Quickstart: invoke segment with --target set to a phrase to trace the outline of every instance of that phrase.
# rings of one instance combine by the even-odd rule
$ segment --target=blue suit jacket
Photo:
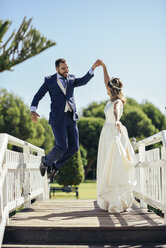
[[[53,126],[64,120],[64,112],[66,103],[66,99],[68,101],[70,105],[73,110],[73,120],[78,121],[78,116],[76,108],[76,106],[73,93],[74,93],[74,87],[78,87],[87,84],[87,83],[93,76],[88,72],[84,77],[80,78],[75,78],[75,76],[70,74],[68,76],[68,84],[67,88],[66,95],[63,93],[57,82],[57,74],[54,74],[50,76],[45,78],[45,82],[43,84],[35,95],[32,101],[31,106],[35,106],[37,107],[39,102],[48,91],[51,99],[51,109],[49,119],[49,123]]]

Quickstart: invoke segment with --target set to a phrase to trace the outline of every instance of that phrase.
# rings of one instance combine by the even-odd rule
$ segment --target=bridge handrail
[[[41,199],[49,199],[49,192],[47,180],[47,174],[44,178],[40,176],[39,167],[41,156],[44,155],[44,150],[40,148],[22,140],[12,136],[5,133],[1,133],[0,136],[0,246],[1,246],[6,225],[8,225],[9,213],[19,207],[19,206],[30,207],[32,199],[36,198]],[[8,149],[8,145],[13,145],[22,149],[22,152],[18,152]]]
[[[140,200],[142,206],[147,207],[148,204],[153,207],[161,210],[164,215],[164,222],[166,225],[166,130],[163,131],[142,140],[134,144],[133,145],[134,149],[136,153],[137,163],[135,167],[136,171],[137,185],[134,191],[134,196]],[[151,149],[152,150],[146,150],[147,146],[155,144],[161,142],[162,144],[160,147]]]

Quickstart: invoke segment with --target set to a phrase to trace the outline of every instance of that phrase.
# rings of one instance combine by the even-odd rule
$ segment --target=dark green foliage
[[[94,102],[92,102],[88,107],[83,109],[82,114],[85,117],[98,117],[105,118],[104,111],[105,106],[106,102],[107,101],[105,101],[100,103]]]
[[[0,133],[6,133],[21,139],[25,141],[27,141],[35,145],[43,148],[48,152],[54,145],[54,139],[52,133],[51,128],[49,125],[47,120],[43,118],[38,120],[40,121],[35,123],[31,121],[30,112],[30,110],[28,106],[24,104],[24,103],[21,98],[18,97],[11,93],[9,93],[4,89],[0,89]]]
[[[36,136],[35,135],[35,130],[31,121],[30,115],[30,111],[28,106],[26,106],[20,98],[11,93],[7,93],[6,89],[1,89],[0,92],[0,132],[3,133],[7,133],[19,138],[26,140],[30,137]]]
[[[98,143],[101,130],[104,123],[104,118],[96,117],[81,117],[78,123],[80,138],[80,142],[87,151],[87,157],[88,163],[86,167],[85,168],[85,176],[86,176],[90,168],[93,164],[96,159],[97,155],[98,147]]]
[[[151,120],[153,125],[155,125],[155,127],[159,130],[161,130],[166,129],[166,119],[162,113],[161,113],[159,109],[155,107],[152,103],[148,102],[146,102],[146,103],[142,105],[142,109]]]
[[[80,136],[80,142],[87,151],[87,157],[89,159],[87,160],[96,158],[98,146],[98,142],[100,134],[104,121],[104,119],[95,117],[81,117],[78,123],[79,130]]]
[[[7,41],[3,43],[4,44],[0,46],[0,72],[2,72],[6,70],[11,70],[13,66],[14,66],[40,53],[46,49],[56,44],[57,43],[50,41],[52,40],[47,40],[47,38],[43,36],[41,36],[40,32],[32,27],[32,25],[30,28],[31,21],[32,23],[32,18],[27,21],[25,17],[24,17],[23,21],[20,27],[16,33],[14,32],[10,35]],[[8,30],[12,22],[7,20],[5,21],[0,20],[0,41],[2,44],[2,40],[4,36]]]
[[[65,186],[72,185],[70,186],[75,185],[73,186],[79,185],[82,181],[83,183],[84,177],[84,172],[83,165],[81,157],[80,150],[61,168],[56,178],[58,184]]]
[[[51,127],[48,123],[48,122],[45,118],[41,118],[43,119],[40,119],[40,123],[41,123],[44,129],[44,140],[42,144],[41,143],[41,148],[45,149],[45,153],[47,154],[53,147],[55,145],[55,141],[53,133]]]
[[[125,99],[127,100],[127,103],[123,106],[131,105],[129,106],[135,106],[139,107],[141,105],[139,104],[138,104],[136,100],[132,98],[127,97],[129,98]],[[126,105],[126,104],[127,104],[128,105]]]
[[[140,107],[130,105],[126,105],[124,109],[124,114],[121,119],[122,123],[126,126],[129,134],[129,137],[136,137],[137,139],[137,141],[145,137],[151,136],[152,135],[158,132],[158,129],[152,124],[152,120],[146,115]]]
[[[80,151],[83,165],[84,166],[88,165],[87,164],[87,151],[81,144],[80,146]]]

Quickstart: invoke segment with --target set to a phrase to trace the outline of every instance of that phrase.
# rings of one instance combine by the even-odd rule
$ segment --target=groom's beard
[[[58,71],[57,71],[59,75],[65,78],[67,78],[68,74],[69,73],[60,73],[59,69]]]
[[[68,74],[69,73],[64,73],[66,74],[60,74],[62,77],[67,78]]]

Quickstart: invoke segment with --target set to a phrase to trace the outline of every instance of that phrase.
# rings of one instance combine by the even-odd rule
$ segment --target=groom
[[[78,115],[76,110],[76,106],[74,98],[74,88],[87,84],[90,79],[94,76],[94,69],[100,65],[99,59],[96,61],[86,75],[80,78],[76,78],[73,74],[68,74],[69,70],[67,62],[61,58],[55,61],[55,65],[57,73],[45,78],[45,80],[43,84],[35,95],[31,104],[31,115],[32,121],[37,121],[39,115],[36,111],[39,102],[48,91],[51,99],[51,109],[49,119],[49,124],[51,125],[52,129],[55,139],[56,144],[54,148],[45,156],[41,157],[40,172],[43,177],[47,168],[52,168],[50,175],[50,181],[52,182],[59,169],[62,167],[65,162],[69,160],[73,154],[77,152],[79,148],[79,141],[78,128],[76,122],[78,119]]]

